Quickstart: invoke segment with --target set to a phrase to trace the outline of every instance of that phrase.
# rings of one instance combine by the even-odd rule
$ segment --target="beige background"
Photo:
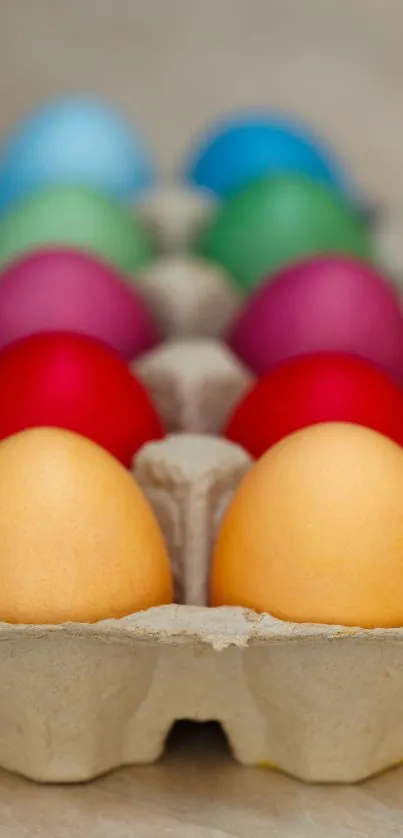
[[[191,138],[210,117],[237,106],[266,104],[292,110],[313,122],[338,148],[371,198],[393,208],[401,208],[403,179],[403,6],[400,0],[86,0],[0,0],[0,131],[4,131],[26,108],[57,92],[84,90],[103,94],[119,105],[144,128],[164,170],[174,172]],[[212,731],[202,728],[182,736],[159,766],[121,770],[86,787],[41,788],[6,774],[0,774],[0,831],[5,838],[51,838],[100,837],[129,838],[254,836],[350,838],[365,836],[389,838],[403,834],[403,768],[353,788],[307,787],[272,772],[239,769],[230,759]]]
[[[248,105],[268,105],[290,109],[308,119],[326,134],[348,161],[360,182],[377,198],[399,203],[401,192],[403,141],[402,74],[403,8],[398,0],[192,0],[2,0],[0,18],[1,71],[0,76],[0,130],[4,130],[24,109],[46,97],[63,91],[84,90],[105,95],[122,107],[146,132],[164,169],[175,168],[192,137],[209,119],[226,109]]]

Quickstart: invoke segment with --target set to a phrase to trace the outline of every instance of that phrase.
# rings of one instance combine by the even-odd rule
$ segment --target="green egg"
[[[140,221],[124,206],[103,192],[85,186],[57,185],[40,189],[13,205],[0,221],[0,265],[4,265],[27,251],[54,246],[70,246],[93,254],[110,263],[122,273],[132,275],[152,257],[152,249],[149,237]]]
[[[274,273],[287,263],[306,257],[323,254],[343,254],[371,262],[373,257],[371,242],[364,223],[352,209],[329,187],[300,175],[279,175],[262,178],[251,183],[221,205],[215,215],[202,230],[196,242],[196,251],[204,258],[217,263],[228,271],[242,291],[248,292],[267,276]]]

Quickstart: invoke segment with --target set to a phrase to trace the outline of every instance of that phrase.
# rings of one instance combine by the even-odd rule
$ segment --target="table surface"
[[[403,768],[393,770],[356,786],[308,786],[271,770],[242,768],[233,761],[216,726],[182,724],[174,731],[163,760],[158,765],[122,769],[85,786],[39,786],[7,774],[0,774],[0,835],[10,838],[120,838],[227,838],[350,838],[390,838],[403,835]]]
[[[142,126],[149,137],[164,170],[173,172],[192,137],[208,119],[225,110],[266,104],[305,116],[336,144],[363,189],[377,202],[396,211],[403,202],[403,166],[402,51],[403,5],[397,0],[297,0],[169,0],[95,0],[88,4],[75,0],[63,4],[48,0],[3,0],[0,15],[0,44],[2,60],[0,79],[0,129],[2,133],[28,107],[51,95],[72,90],[85,90],[107,96]],[[120,770],[87,786],[41,787],[0,772],[0,827],[3,838],[107,838],[163,838],[244,836],[248,838],[349,838],[398,836],[403,833],[403,769],[396,769],[355,787],[307,786],[268,770],[243,769],[233,763],[214,727],[181,728],[159,765]]]

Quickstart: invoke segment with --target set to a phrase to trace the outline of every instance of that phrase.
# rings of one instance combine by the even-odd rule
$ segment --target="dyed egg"
[[[319,352],[339,352],[352,354],[374,362],[401,380],[403,373],[403,319],[396,291],[385,278],[371,267],[349,259],[327,257],[293,264],[277,275],[274,281],[270,279],[263,283],[249,300],[230,331],[228,342],[232,349],[252,369],[261,376],[276,364],[289,358]]]
[[[47,103],[29,114],[14,128],[0,152],[0,212],[11,203],[39,187],[55,183],[80,183],[103,189],[119,199],[130,200],[154,182],[154,168],[143,139],[114,108],[97,98],[82,95],[63,98]]]
[[[390,437],[403,446],[403,390],[379,368],[357,357],[325,353],[291,359],[276,366],[253,386],[236,407],[224,430],[224,435],[230,440],[239,444],[253,456],[257,458],[282,438],[305,427],[325,422],[351,422],[371,428]]]
[[[130,287],[111,265],[83,252],[55,248],[30,253],[11,263],[0,274],[0,349],[10,343],[33,334],[57,331],[80,333],[103,341],[118,352],[123,358],[129,361],[158,343],[159,335],[155,322],[142,299],[136,292],[133,283]]]
[[[221,206],[211,221],[206,224],[197,239],[196,250],[206,259],[217,263],[227,270],[241,290],[248,292],[266,276],[274,273],[287,263],[305,257],[328,253],[350,255],[365,260],[372,259],[372,251],[364,223],[329,187],[298,175],[281,175],[260,179],[237,193]]]
[[[111,263],[119,271],[131,275],[148,262],[152,254],[150,239],[141,222],[132,215],[128,209],[104,193],[81,185],[56,185],[41,189],[12,206],[2,219],[0,225],[0,265],[7,263],[25,252],[51,246],[69,246],[89,252]]]
[[[161,438],[164,434],[162,424],[155,407],[143,384],[132,375],[128,367],[115,353],[102,343],[79,335],[54,333],[34,336],[13,344],[0,353],[0,440],[23,430],[38,426],[53,426],[73,431],[91,439],[108,450],[126,466],[130,467],[134,454],[148,441]]]
[[[340,191],[351,191],[346,176],[330,149],[304,125],[297,120],[276,114],[264,113],[243,113],[214,123],[192,152],[185,171],[186,179],[219,195],[225,197],[264,175],[292,172],[306,175],[313,179],[326,183]]]
[[[172,578],[164,540],[151,507],[133,477],[107,452],[83,437],[58,429],[40,428],[17,434],[0,444],[0,620],[15,623],[47,624],[68,621],[93,622],[108,618],[119,618],[136,611],[172,601]]]
[[[335,624],[368,628],[403,626],[403,523],[402,508],[403,486],[403,449],[394,442],[372,430],[354,424],[328,423],[309,427],[283,439],[252,466],[237,491],[224,518],[213,557],[211,591],[212,605],[238,605],[269,613],[280,619],[296,622]]]

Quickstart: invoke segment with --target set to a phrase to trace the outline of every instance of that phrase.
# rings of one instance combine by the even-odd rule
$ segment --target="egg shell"
[[[143,384],[133,375],[118,355],[102,343],[82,336],[65,333],[52,333],[45,335],[36,335],[11,345],[0,353],[0,439],[35,426],[50,426],[63,428],[81,434],[106,448],[128,468],[137,450],[148,441],[161,438],[164,434],[163,425],[152,400]]]
[[[310,425],[326,422],[351,422],[371,428],[388,436],[403,446],[403,390],[394,380],[374,365],[354,356],[326,353],[299,357],[277,365],[254,385],[235,408],[224,430],[225,437],[241,445],[254,457],[260,457],[266,450],[285,436]]]
[[[274,281],[267,279],[249,299],[230,331],[228,342],[233,351],[257,374],[262,375],[278,363],[289,358],[323,351],[349,353],[374,362],[401,380],[403,373],[403,319],[396,291],[380,273],[369,266],[351,259],[330,256],[293,264],[277,275]]]
[[[118,271],[131,276],[151,258],[153,251],[151,240],[141,222],[131,211],[103,191],[82,185],[56,185],[41,188],[14,203],[0,220],[0,267],[26,252],[52,246],[67,246],[86,251],[112,264]]]
[[[322,140],[300,120],[284,115],[267,112],[254,113],[246,112],[224,117],[211,125],[192,149],[184,171],[186,179],[219,195],[225,197],[260,177],[265,175],[288,172],[302,173],[316,180],[329,184],[336,190],[350,192],[351,188],[346,175],[335,156]]]
[[[83,334],[103,341],[118,352],[123,358],[129,361],[159,343],[159,333],[154,319],[140,296],[130,284],[109,264],[88,254],[70,249],[56,248],[32,252],[9,264],[0,274],[0,349],[10,343],[33,334],[60,331]]]
[[[0,152],[0,212],[6,208],[17,199],[44,185],[54,183],[80,183],[101,188],[120,199],[128,200],[142,193],[154,181],[154,167],[148,150],[142,137],[114,107],[93,96],[78,95],[62,97],[44,104],[27,114],[11,131]]]
[[[403,450],[396,443],[372,430],[352,424],[328,423],[304,429],[283,439],[254,464],[243,480],[229,507],[219,534],[213,559],[211,588],[213,605],[240,605],[271,614],[281,620],[374,628],[403,626],[403,524],[402,507],[403,485]]]
[[[61,430],[43,428],[27,431],[9,438],[0,445],[0,620],[7,622],[48,624],[68,621],[93,622],[107,618],[117,618],[141,609],[170,602],[172,598],[172,579],[164,539],[148,502],[131,475],[108,453],[83,437]]]
[[[238,191],[219,207],[211,221],[206,223],[197,238],[195,246],[199,255],[218,264],[227,271],[245,294],[258,285],[266,276],[271,275],[290,262],[310,256],[334,254],[350,255],[366,261],[373,260],[372,244],[363,220],[330,188],[305,176],[288,174],[261,178]]]

